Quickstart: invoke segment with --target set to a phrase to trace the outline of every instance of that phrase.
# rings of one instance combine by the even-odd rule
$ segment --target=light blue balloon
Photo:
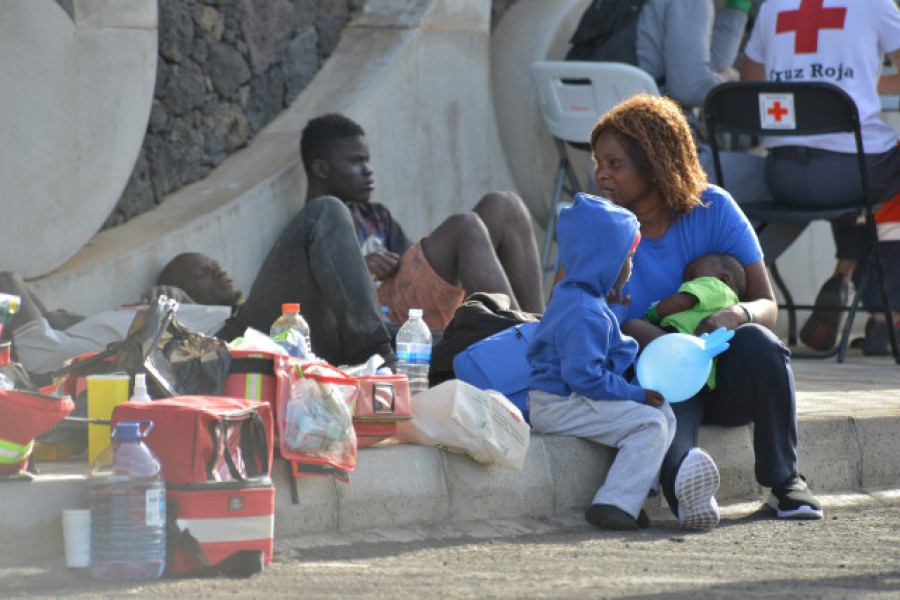
[[[649,343],[643,351],[636,364],[636,371],[639,384],[646,389],[652,389],[662,394],[668,402],[673,403],[684,401],[692,397],[701,390],[708,378],[712,367],[712,359],[729,347],[728,341],[733,337],[734,332],[723,327],[711,333],[699,336],[677,333],[663,335]]]

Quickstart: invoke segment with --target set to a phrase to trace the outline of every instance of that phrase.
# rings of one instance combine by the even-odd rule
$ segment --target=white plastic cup
[[[90,509],[64,509],[62,513],[65,553],[65,563],[68,568],[85,568],[90,566],[90,538],[91,534],[90,521]]]

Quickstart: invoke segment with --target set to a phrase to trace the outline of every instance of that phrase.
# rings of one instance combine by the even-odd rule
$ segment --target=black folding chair
[[[838,347],[825,352],[793,354],[801,358],[826,358],[837,354],[838,363],[844,361],[854,318],[858,310],[863,291],[867,286],[874,270],[879,282],[883,311],[887,320],[891,352],[896,362],[900,363],[897,343],[886,286],[885,274],[873,211],[873,204],[857,108],[852,98],[840,88],[830,83],[744,82],[729,82],[716,87],[707,96],[704,109],[717,180],[727,188],[722,172],[717,137],[719,133],[759,135],[795,136],[845,132],[853,134],[856,142],[861,188],[858,196],[847,199],[847,204],[836,207],[814,207],[792,204],[789,198],[777,198],[771,202],[751,203],[741,206],[748,218],[757,223],[758,234],[771,222],[809,222],[817,220],[831,220],[849,214],[864,214],[869,258],[864,264],[860,287],[850,306],[814,307],[820,309],[849,312]],[[785,301],[778,306],[788,311],[789,345],[796,345],[796,310],[812,310],[814,305],[796,304],[773,261],[769,266],[772,276]]]

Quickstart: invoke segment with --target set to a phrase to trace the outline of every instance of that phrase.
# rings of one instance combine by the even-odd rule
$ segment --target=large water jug
[[[160,577],[165,567],[166,555],[165,533],[166,529],[165,487],[159,461],[142,440],[152,427],[150,422],[127,421],[116,424],[111,436],[111,444],[99,454],[92,467],[89,479],[89,495],[91,519],[91,573],[97,579],[111,581],[143,581]],[[146,423],[147,429],[140,430]]]

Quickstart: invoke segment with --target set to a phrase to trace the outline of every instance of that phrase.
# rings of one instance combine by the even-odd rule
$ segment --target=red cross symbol
[[[794,112],[794,99],[793,94],[787,93],[759,93],[760,124],[763,129],[784,130],[796,129],[796,120]]]
[[[776,34],[795,31],[795,54],[806,54],[818,52],[818,34],[820,29],[844,29],[847,8],[823,8],[824,0],[802,0],[799,9],[779,13],[776,22]]]
[[[773,116],[776,122],[781,122],[783,116],[785,116],[789,112],[786,108],[782,107],[781,103],[776,100],[772,106],[767,111],[768,114]]]

